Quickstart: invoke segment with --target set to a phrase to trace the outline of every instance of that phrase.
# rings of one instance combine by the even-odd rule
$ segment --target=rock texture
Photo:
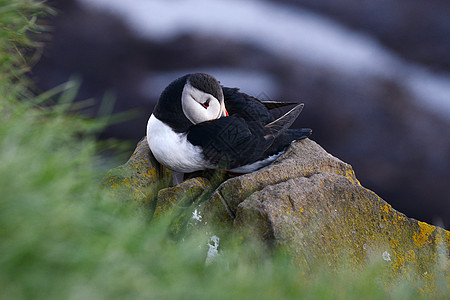
[[[138,144],[134,152],[128,161],[123,165],[109,171],[103,180],[102,185],[106,187],[110,192],[112,196],[135,201],[141,205],[148,207],[153,212],[156,202],[158,192],[162,189],[173,185],[173,180],[172,171],[159,164],[150,151],[147,141],[144,137]]]
[[[156,207],[154,215],[157,219],[177,206],[178,210],[171,230],[176,234],[183,231],[183,227],[193,218],[200,224],[208,224],[217,236],[227,231],[239,232],[265,242],[270,248],[281,247],[288,249],[295,261],[307,263],[313,258],[325,260],[330,265],[342,261],[343,257],[359,264],[375,256],[386,261],[396,273],[412,271],[426,279],[434,278],[443,271],[450,280],[450,261],[448,255],[450,247],[450,231],[409,218],[397,211],[373,192],[360,185],[351,166],[332,156],[312,140],[307,139],[293,143],[286,153],[270,165],[258,171],[226,180],[216,188],[208,179],[201,177],[192,178],[176,186],[162,189],[156,194],[154,189],[159,173],[164,184],[168,186],[170,171],[157,166],[145,142],[141,142],[129,162],[108,175],[105,181],[113,188],[123,185],[129,190],[133,198],[144,203],[155,201],[150,207]],[[113,175],[124,171],[128,172],[125,176]],[[147,183],[153,185],[149,190]],[[136,168],[136,160],[140,161]],[[132,173],[139,170],[139,174]]]

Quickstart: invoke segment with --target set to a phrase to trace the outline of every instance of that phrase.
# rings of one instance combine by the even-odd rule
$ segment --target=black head
[[[188,79],[191,85],[197,89],[213,96],[220,101],[223,101],[224,96],[223,94],[222,87],[221,87],[219,82],[212,76],[204,73],[196,73],[194,74],[190,74]]]
[[[210,120],[215,119],[221,116],[224,109],[224,98],[222,88],[217,80],[208,74],[200,73],[186,75],[177,79],[168,85],[162,93],[156,106],[153,113],[158,119],[169,125],[173,129],[178,132],[186,132],[191,125]]]

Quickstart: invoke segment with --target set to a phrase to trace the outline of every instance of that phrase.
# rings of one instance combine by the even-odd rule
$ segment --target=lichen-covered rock
[[[176,235],[183,232],[194,211],[199,224],[209,224],[217,235],[222,231],[241,232],[264,242],[270,247],[282,247],[288,249],[294,259],[307,264],[312,258],[325,260],[330,266],[344,258],[359,264],[374,256],[384,260],[391,265],[395,274],[411,271],[432,283],[439,269],[446,274],[447,280],[450,280],[450,268],[448,255],[450,247],[450,232],[440,228],[407,217],[393,208],[373,192],[360,185],[351,166],[332,156],[312,140],[306,139],[292,144],[287,152],[270,165],[255,172],[225,180],[217,187],[217,179],[209,181],[200,177],[192,178],[174,187],[168,188],[172,174],[165,168],[158,169],[145,141],[141,142],[129,162],[109,173],[104,183],[112,187],[124,185],[132,197],[140,201],[154,201],[156,208],[154,217],[158,218],[179,207],[169,230]],[[157,185],[156,180],[162,180],[162,184]]]
[[[207,192],[210,185],[209,181],[205,178],[200,177],[196,177],[185,181],[173,187],[163,189],[158,192],[157,200],[154,214],[154,218],[158,218],[172,210],[176,207],[180,209],[187,209],[206,192]]]
[[[352,183],[358,185],[360,184],[356,178],[353,170],[351,166],[334,157],[325,151],[316,143],[308,139],[306,139],[292,144],[288,151],[270,165],[255,172],[247,174],[230,179],[225,182],[216,190],[211,199],[205,206],[205,212],[209,218],[223,222],[233,222],[236,215],[237,206],[248,197],[255,192],[260,190],[265,187],[280,183],[294,178],[305,177],[307,178],[315,174],[323,172],[340,175],[346,178]],[[217,208],[225,205],[225,208],[217,209]]]
[[[211,195],[211,186],[209,180],[201,177],[197,177],[185,181],[173,187],[163,189],[159,191],[155,211],[152,217],[156,220],[164,216],[170,216],[171,220],[168,230],[168,232],[173,238],[182,237],[187,229],[187,225],[190,221],[193,208],[200,202],[204,200]]]
[[[146,138],[143,138],[138,144],[134,152],[128,161],[124,164],[116,168],[109,171],[103,180],[102,183],[112,195],[125,199],[135,200],[138,204],[148,207],[153,210],[157,199],[158,191],[167,187],[172,186],[173,182],[172,172],[168,169],[158,163],[150,151]]]
[[[411,219],[396,211],[388,204],[371,191],[354,184],[342,176],[324,172],[315,174],[308,178],[297,178],[266,187],[254,193],[239,204],[236,210],[236,216],[233,223],[234,228],[250,228],[252,233],[268,243],[287,247],[298,261],[308,261],[310,256],[325,258],[329,264],[338,262],[345,256],[355,262],[361,262],[374,255],[389,261],[397,271],[403,271],[407,269],[416,270],[421,273],[432,275],[437,263],[437,245],[448,248],[450,240],[449,232],[437,227]]]
[[[392,265],[394,272],[414,271],[425,279],[432,279],[439,264],[444,267],[450,280],[448,253],[450,248],[450,232],[440,228],[407,217],[393,208],[373,192],[361,186],[351,166],[330,155],[314,142],[307,139],[293,144],[285,154],[272,164],[258,171],[227,180],[214,192],[209,201],[205,202],[201,213],[204,221],[235,231],[240,230],[259,240],[264,240],[269,247],[280,246],[287,248],[296,260],[307,263],[313,257],[323,259],[331,265],[342,260],[343,256],[356,263],[361,263],[374,256],[385,260]]]

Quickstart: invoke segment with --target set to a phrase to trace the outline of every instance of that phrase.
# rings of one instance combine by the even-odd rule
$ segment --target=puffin
[[[307,138],[312,132],[310,128],[293,129],[289,128],[299,115],[304,105],[291,102],[263,101],[241,92],[238,88],[223,87],[213,76],[203,73],[195,73],[183,76],[170,83],[163,91],[147,123],[147,139],[150,150],[158,162],[175,172],[188,173],[211,169],[216,169],[233,174],[243,174],[252,172],[268,165],[285,152],[291,142]],[[280,117],[276,118],[271,111],[282,106],[295,105],[292,109]]]

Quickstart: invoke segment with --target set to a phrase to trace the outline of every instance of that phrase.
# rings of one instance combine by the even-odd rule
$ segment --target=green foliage
[[[309,261],[309,266],[295,266],[284,253],[268,254],[262,247],[252,243],[245,244],[232,238],[226,247],[219,246],[219,257],[209,265],[205,263],[212,233],[202,231],[194,232],[182,241],[176,242],[167,238],[168,219],[164,219],[148,224],[140,211],[130,203],[109,199],[98,187],[105,170],[99,166],[95,133],[102,124],[68,114],[73,96],[70,84],[61,88],[64,92],[56,106],[44,107],[38,106],[47,96],[23,99],[28,84],[22,76],[26,66],[19,49],[33,45],[24,34],[34,22],[33,16],[39,15],[44,7],[32,1],[0,1],[1,47],[1,60],[8,65],[1,64],[0,105],[0,299],[122,299],[126,298],[173,299],[282,299],[295,298],[344,299],[408,299],[419,297],[420,283],[403,281],[386,284],[384,267],[376,262],[365,269],[356,271],[344,266],[335,272]],[[447,290],[437,296],[446,297]]]
[[[46,27],[37,24],[37,18],[42,15],[55,13],[49,7],[45,6],[40,2],[29,0],[0,0],[0,93],[4,98],[29,96],[29,83],[25,84],[16,84],[27,80],[23,75],[29,70],[29,66],[39,58],[41,46],[39,42],[40,38],[40,33],[46,30]],[[30,40],[30,36],[35,37]]]

